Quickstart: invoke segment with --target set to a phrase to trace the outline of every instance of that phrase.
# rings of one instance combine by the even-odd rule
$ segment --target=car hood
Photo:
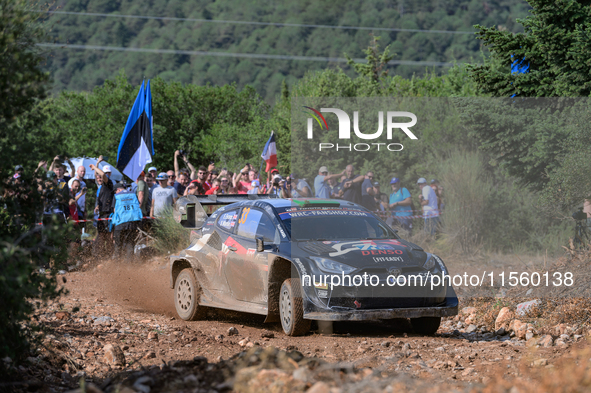
[[[389,266],[412,267],[422,267],[426,260],[427,255],[421,248],[409,242],[402,240],[390,239],[374,240],[336,241],[316,241],[298,242],[297,248],[305,253],[307,257],[314,256],[325,258],[344,263],[355,268]],[[292,248],[292,252],[297,251]]]

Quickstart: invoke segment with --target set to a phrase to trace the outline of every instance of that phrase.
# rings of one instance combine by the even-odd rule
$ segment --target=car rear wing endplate
[[[208,217],[218,209],[223,206],[242,201],[251,200],[277,198],[275,195],[259,194],[227,194],[223,195],[190,195],[179,198],[175,204],[173,211],[173,218],[184,227],[194,229],[200,229],[204,224]]]

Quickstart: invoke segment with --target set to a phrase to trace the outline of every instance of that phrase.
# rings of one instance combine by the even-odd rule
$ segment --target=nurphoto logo
[[[313,117],[307,118],[307,139],[313,139],[314,131],[314,119],[321,129],[329,130],[328,124],[322,113],[331,113],[337,116],[339,126],[338,129],[339,140],[343,140],[351,139],[351,121],[349,115],[343,110],[336,108],[321,108],[320,111],[310,107],[303,106],[310,111],[304,111]],[[386,111],[386,137],[388,141],[392,139],[393,130],[398,129],[402,130],[410,139],[418,139],[414,133],[409,129],[418,123],[416,115],[410,112],[398,111]],[[380,150],[380,147],[384,147],[390,151],[402,151],[404,146],[400,143],[381,143],[377,142],[367,143],[345,144],[324,143],[319,143],[319,151],[332,149],[341,150],[367,151],[373,148]],[[378,128],[376,132],[370,133],[363,133],[359,128],[359,111],[353,111],[353,131],[358,138],[365,140],[376,140],[382,136],[384,129],[384,111],[378,112]],[[410,119],[410,121],[404,122],[399,121],[400,118]]]

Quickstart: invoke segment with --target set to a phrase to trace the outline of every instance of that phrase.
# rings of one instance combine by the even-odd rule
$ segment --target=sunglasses
[[[173,175],[168,175],[168,178],[174,178],[177,176]]]
[[[225,180],[221,180],[221,182],[228,182],[228,180],[224,179]]]
[[[199,175],[203,175],[207,173],[205,172],[200,172],[202,171],[198,172]]]

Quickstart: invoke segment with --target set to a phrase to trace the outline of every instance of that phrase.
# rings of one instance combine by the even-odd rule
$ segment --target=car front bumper
[[[369,309],[354,309],[342,307],[319,307],[308,302],[305,302],[307,307],[304,308],[304,318],[312,320],[335,321],[358,321],[403,318],[438,317],[443,317],[457,315],[459,302],[454,290],[450,287],[448,287],[445,301],[441,304],[432,306],[410,307],[391,308]]]

